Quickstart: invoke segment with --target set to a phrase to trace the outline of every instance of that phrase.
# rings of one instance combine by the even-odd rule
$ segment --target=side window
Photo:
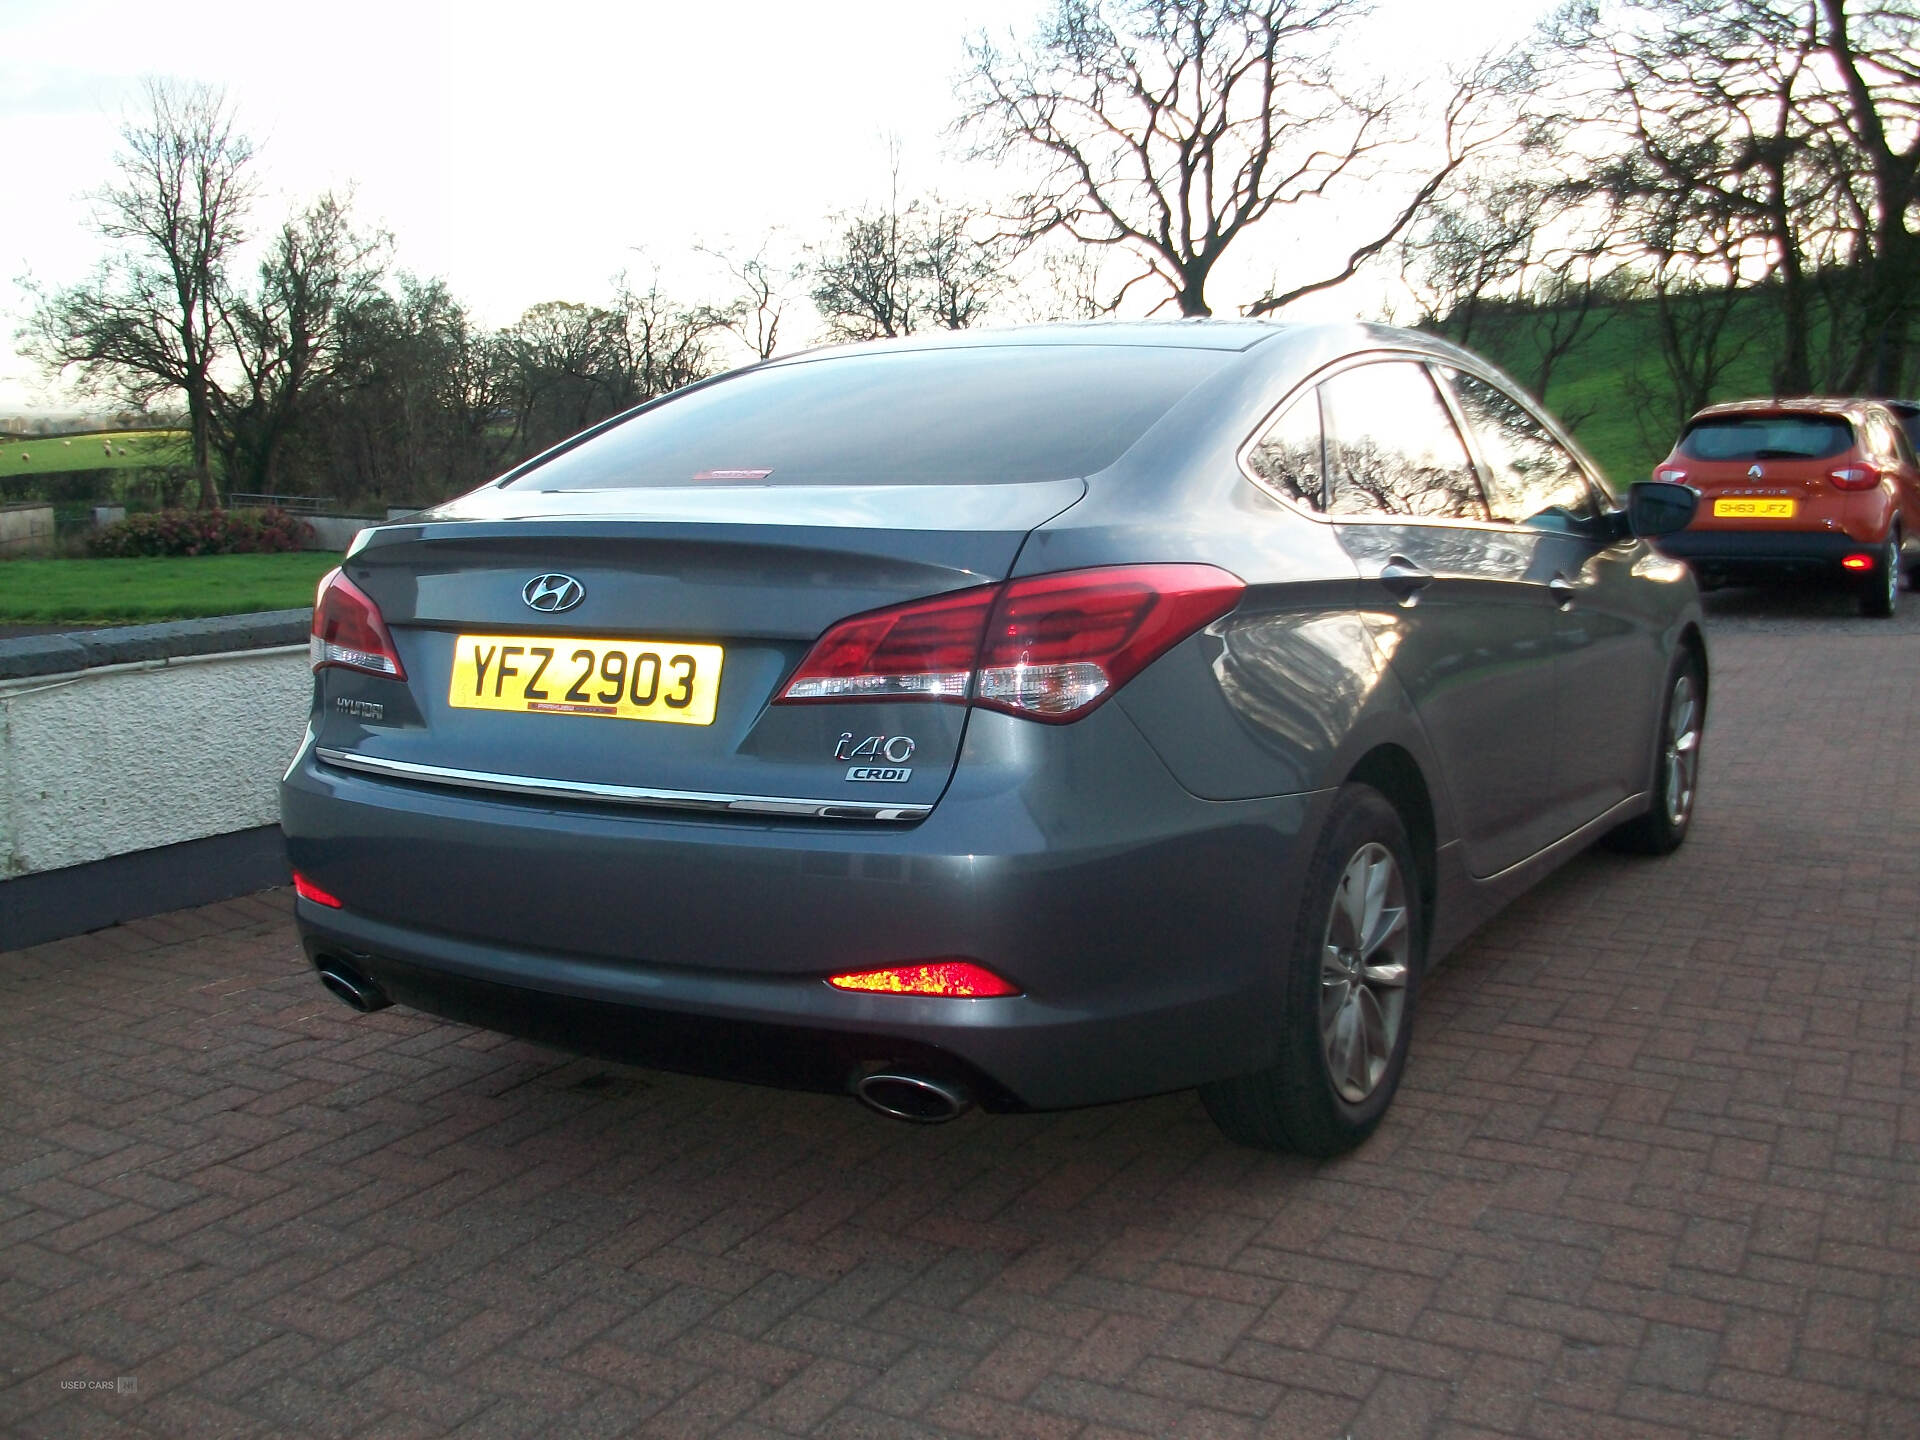
[[[1320,410],[1316,391],[1311,390],[1295,399],[1269,427],[1248,455],[1248,465],[1264,484],[1281,496],[1319,512],[1324,506],[1324,464]]]
[[[1481,447],[1489,469],[1489,499],[1494,520],[1566,529],[1595,518],[1597,511],[1591,488],[1574,457],[1529,410],[1504,392],[1470,374],[1448,368],[1446,376]]]
[[[1425,367],[1410,361],[1383,361],[1341,372],[1321,384],[1321,401],[1327,436],[1329,494],[1327,512],[1336,516],[1392,515],[1434,519],[1485,520],[1488,515],[1468,453]]]

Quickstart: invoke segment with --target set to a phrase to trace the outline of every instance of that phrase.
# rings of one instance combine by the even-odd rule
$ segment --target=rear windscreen
[[[1082,478],[1111,464],[1187,392],[1233,358],[1232,352],[1150,347],[1018,345],[843,355],[755,370],[673,398],[582,443],[510,482],[512,488],[548,491],[735,483],[768,485],[974,483]]]
[[[1852,425],[1842,417],[1809,415],[1717,417],[1699,421],[1685,434],[1678,451],[1683,456],[1703,460],[1751,461],[1773,459],[1822,459],[1840,454],[1853,444]]]

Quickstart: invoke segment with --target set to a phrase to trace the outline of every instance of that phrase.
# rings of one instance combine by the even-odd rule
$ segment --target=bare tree
[[[1861,342],[1845,388],[1890,395],[1902,386],[1920,312],[1920,61],[1920,12],[1907,0],[1849,5],[1846,0],[1819,0],[1825,27],[1822,40],[1840,81],[1834,105],[1836,120],[1870,181],[1870,198],[1856,256],[1864,273]]]
[[[1473,172],[1438,199],[1426,217],[1398,246],[1402,274],[1424,308],[1420,325],[1464,344],[1478,344],[1495,355],[1537,395],[1545,399],[1562,361],[1615,316],[1631,277],[1589,232],[1590,220],[1551,169],[1542,168],[1551,148],[1536,144],[1511,169]]]
[[[947,205],[934,196],[900,205],[896,195],[885,209],[837,216],[839,232],[814,263],[811,296],[833,339],[858,340],[903,336],[928,326],[957,330],[972,326],[1006,285],[1007,241],[996,233],[982,234],[979,219],[965,208]]]
[[[803,267],[771,260],[769,252],[774,243],[771,235],[750,255],[740,256],[736,252],[702,246],[695,249],[722,263],[734,283],[735,295],[727,304],[711,312],[719,327],[730,332],[761,360],[769,359],[777,352],[781,327],[793,288],[803,275]]]
[[[1376,176],[1396,140],[1397,110],[1380,89],[1351,90],[1338,79],[1334,46],[1365,10],[1363,0],[1059,0],[1032,46],[1008,52],[983,35],[970,44],[960,127],[974,137],[975,158],[1036,161],[1037,176],[1007,217],[1011,235],[1022,244],[1061,233],[1083,244],[1128,249],[1143,265],[1112,293],[1104,307],[1113,310],[1142,281],[1158,282],[1183,315],[1211,314],[1205,287],[1222,257],[1246,230],[1276,212],[1321,198],[1341,182]],[[1335,273],[1266,294],[1248,309],[1260,315],[1348,277],[1401,233],[1448,175],[1504,127],[1484,125],[1480,100],[1494,71],[1485,68],[1457,91],[1444,116],[1444,158],[1385,228],[1359,242]]]
[[[257,291],[233,300],[222,319],[239,384],[211,385],[216,442],[222,453],[230,487],[261,492],[280,487],[274,473],[287,439],[306,417],[302,411],[317,387],[330,382],[341,361],[344,320],[379,291],[391,238],[382,232],[361,233],[352,224],[349,202],[328,194],[280,227],[260,264]]]
[[[1007,286],[1007,242],[996,233],[981,235],[979,221],[966,210],[945,206],[935,197],[928,201],[910,238],[911,251],[910,272],[922,289],[921,309],[937,327],[953,330],[968,329]]]
[[[820,253],[814,265],[810,297],[827,325],[829,338],[854,341],[902,336],[911,333],[917,321],[908,230],[909,220],[895,203],[882,212],[847,214],[836,217],[839,233]]]
[[[222,91],[155,80],[147,84],[145,113],[122,126],[117,180],[98,194],[97,228],[115,248],[89,281],[51,294],[37,293],[27,332],[29,351],[53,372],[75,367],[84,386],[143,408],[163,396],[180,395],[187,410],[193,472],[203,508],[217,503],[210,461],[214,429],[214,369],[223,341],[230,260],[244,238],[243,222],[254,192],[248,172],[254,149],[238,129]]]
[[[1825,387],[1890,392],[1901,384],[1915,343],[1916,286],[1920,286],[1920,14],[1909,4],[1862,0],[1578,0],[1561,11],[1547,33],[1555,47],[1585,66],[1589,89],[1576,108],[1620,137],[1620,150],[1594,168],[1593,186],[1608,193],[1620,221],[1615,241],[1627,250],[1644,234],[1667,235],[1682,242],[1650,257],[1652,272],[1670,272],[1691,248],[1704,250],[1708,271],[1731,266],[1732,284],[1764,289],[1780,326],[1773,382],[1783,392]],[[1828,360],[1816,365],[1817,341],[1824,333]],[[1690,246],[1688,232],[1712,242]]]

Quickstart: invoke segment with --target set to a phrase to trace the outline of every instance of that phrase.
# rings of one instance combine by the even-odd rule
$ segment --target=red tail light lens
[[[1054,723],[1078,719],[1175,643],[1234,608],[1244,590],[1243,581],[1223,570],[1199,563],[1104,568],[1033,577],[953,593],[851,618],[834,626],[814,645],[778,698],[778,703],[880,699],[966,702]]]
[[[343,908],[343,902],[329,892],[321,888],[299,872],[295,871],[293,875],[294,888],[299,896],[314,903],[331,908]]]
[[[999,587],[987,585],[850,618],[832,627],[816,643],[781,694],[780,701],[832,701],[878,699],[921,699],[964,703],[984,627]]]
[[[1851,571],[1863,572],[1873,568],[1874,560],[1871,555],[1855,553],[1845,556],[1841,562],[1844,569]]]
[[[979,964],[962,960],[945,960],[877,970],[838,974],[829,978],[828,984],[843,990],[963,998],[993,998],[1020,994],[1019,989]]]
[[[1007,583],[996,607],[981,658],[976,704],[1055,723],[1078,719],[1177,642],[1234,608],[1243,592],[1244,583],[1221,569],[1205,565],[1174,564],[1118,567],[1027,578]]]
[[[1829,478],[1836,488],[1848,491],[1870,490],[1881,482],[1881,473],[1875,466],[1856,464],[1833,469],[1829,474]]]
[[[310,642],[310,661],[312,669],[335,665],[404,681],[405,672],[387,627],[375,603],[336,567],[321,579],[316,599]]]

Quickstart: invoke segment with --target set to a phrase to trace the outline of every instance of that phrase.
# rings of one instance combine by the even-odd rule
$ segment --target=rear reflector
[[[1880,483],[1882,473],[1873,466],[1860,464],[1837,468],[1830,472],[1829,478],[1836,488],[1849,491],[1872,489]]]
[[[1855,553],[1845,556],[1841,562],[1843,567],[1850,571],[1866,571],[1873,568],[1874,560],[1871,555]]]
[[[310,665],[314,670],[332,664],[403,681],[406,675],[389,631],[375,603],[336,567],[321,580],[316,598],[310,641]]]
[[[851,618],[832,627],[809,652],[776,702],[911,699],[967,703],[1053,723],[1077,720],[1170,647],[1234,608],[1245,588],[1242,581],[1225,571],[1202,563],[1105,567],[1033,577],[953,593]]]
[[[842,990],[956,998],[989,998],[1018,995],[1019,989],[975,962],[960,960],[944,960],[913,965],[835,975],[829,978],[829,984]]]
[[[329,892],[321,888],[296,870],[293,874],[293,882],[297,895],[312,902],[331,908],[343,908],[343,902]]]

